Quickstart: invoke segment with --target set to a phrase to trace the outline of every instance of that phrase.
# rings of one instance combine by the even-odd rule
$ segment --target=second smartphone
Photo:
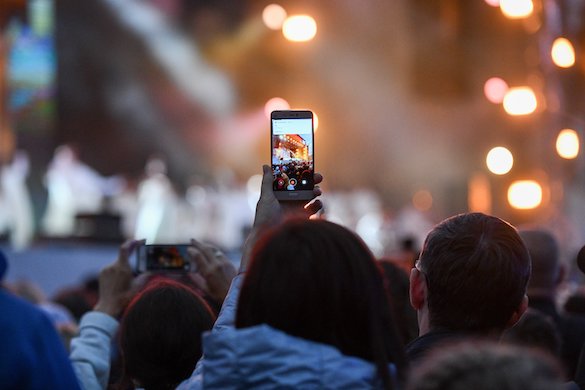
[[[178,244],[174,245],[147,245],[139,246],[137,252],[137,265],[136,269],[139,273],[148,271],[155,272],[163,272],[176,271],[184,272],[192,270],[191,264],[187,250],[189,244]]]
[[[314,136],[313,113],[307,110],[283,110],[271,112],[271,162],[273,174],[273,191],[278,200],[311,200],[314,196]]]

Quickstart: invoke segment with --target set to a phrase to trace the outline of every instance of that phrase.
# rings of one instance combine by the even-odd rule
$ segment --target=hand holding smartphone
[[[140,272],[174,272],[187,272],[191,271],[191,264],[187,250],[189,244],[176,244],[172,245],[143,245],[138,247],[137,256],[137,271]]]
[[[273,174],[273,189],[275,196],[278,200],[309,200],[314,198],[314,137],[313,112],[305,110],[284,110],[282,111],[272,111],[271,116],[271,163]]]

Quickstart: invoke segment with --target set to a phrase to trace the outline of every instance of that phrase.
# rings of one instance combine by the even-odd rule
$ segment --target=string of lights
[[[491,77],[484,83],[484,93],[487,100],[492,103],[501,105],[504,111],[512,117],[519,117],[531,115],[541,109],[545,110],[548,106],[544,100],[546,94],[536,92],[533,87],[525,85],[511,86],[504,80],[498,77]],[[507,198],[509,203],[513,208],[523,210],[534,209],[542,205],[545,182],[541,183],[533,178],[514,180],[508,187]],[[487,4],[493,7],[499,7],[503,15],[512,21],[527,20],[537,18],[544,19],[544,14],[547,8],[545,3],[536,3],[532,0],[484,0]],[[551,62],[559,69],[568,69],[573,67],[576,62],[575,48],[571,40],[564,36],[555,36],[545,53],[551,57],[546,62]],[[493,175],[505,175],[513,171],[514,163],[514,156],[512,151],[503,146],[495,146],[488,153],[486,157],[486,166]],[[578,131],[572,128],[559,128],[555,143],[556,153],[563,159],[576,159],[579,155],[580,141]],[[536,33],[541,28],[546,28],[539,21],[531,33]],[[582,122],[577,119],[572,122]]]

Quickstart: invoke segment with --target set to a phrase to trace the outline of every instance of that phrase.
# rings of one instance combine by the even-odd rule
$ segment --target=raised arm
[[[255,217],[253,227],[244,245],[243,250],[239,273],[244,273],[249,265],[251,252],[259,235],[267,228],[281,221],[285,216],[300,215],[308,218],[317,214],[322,208],[322,202],[315,198],[322,194],[319,184],[314,186],[314,199],[308,203],[305,201],[285,201],[279,202],[275,197],[272,186],[273,182],[272,169],[269,165],[264,165],[260,197],[256,207]],[[322,182],[323,176],[318,173],[314,173],[314,183],[318,184]]]
[[[100,272],[99,281],[99,298],[94,310],[84,315],[81,320],[80,325],[79,335],[72,340],[70,358],[79,382],[84,389],[107,389],[110,368],[110,359],[112,339],[117,331],[119,324],[116,318],[120,313],[127,302],[133,275],[129,262],[129,257],[137,246],[144,244],[144,241],[128,240],[120,247],[118,258]]]

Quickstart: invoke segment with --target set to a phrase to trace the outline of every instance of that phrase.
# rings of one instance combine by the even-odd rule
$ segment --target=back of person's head
[[[121,322],[120,343],[124,374],[123,383],[131,380],[147,390],[174,388],[182,381],[190,376],[202,354],[201,334],[212,328],[215,318],[203,299],[188,287],[172,280],[155,279],[133,298],[125,311]]]
[[[357,236],[342,226],[323,220],[301,220],[287,220],[262,236],[254,247],[250,266],[241,289],[236,320],[236,328],[244,328],[262,324],[267,324],[288,334],[321,343],[332,345],[346,355],[356,356],[374,363],[383,379],[388,384],[388,362],[395,363],[400,373],[403,361],[402,350],[394,326],[381,274],[372,253]]]
[[[64,290],[59,292],[53,300],[55,302],[67,308],[75,318],[78,323],[84,314],[92,310],[92,306],[88,302],[82,290],[76,289],[70,289],[68,290]]]
[[[543,293],[553,293],[558,284],[561,272],[561,268],[558,242],[551,232],[541,229],[522,229],[518,232],[527,247],[531,257],[532,263],[532,274],[529,283],[528,288],[529,296],[532,291],[536,294]]]
[[[585,316],[585,291],[577,291],[568,298],[563,308],[565,312],[574,315],[578,315]]]
[[[504,332],[501,339],[504,342],[534,348],[539,348],[549,353],[554,356],[560,356],[561,342],[561,337],[558,328],[551,318],[539,311],[529,308],[522,316],[518,322],[512,327]]]
[[[456,344],[431,354],[416,368],[410,374],[407,390],[508,390],[560,390],[565,388],[562,382],[562,371],[557,361],[548,355],[536,350],[515,346],[484,342],[480,343],[468,343]]]
[[[524,244],[514,227],[498,218],[480,213],[468,213],[458,215],[445,220],[436,226],[427,237],[420,258],[418,266],[425,276],[427,285],[427,299],[430,328],[478,332],[504,331],[512,316],[523,302],[530,273],[530,257]]]

